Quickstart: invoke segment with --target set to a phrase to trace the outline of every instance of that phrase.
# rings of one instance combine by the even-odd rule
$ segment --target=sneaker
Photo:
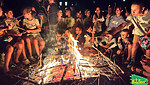
[[[21,62],[24,62],[22,63],[26,65],[30,64],[30,61],[28,59],[26,59]]]
[[[30,58],[34,63],[36,60],[32,55]]]

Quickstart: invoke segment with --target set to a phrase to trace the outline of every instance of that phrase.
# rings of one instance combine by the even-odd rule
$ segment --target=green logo
[[[134,85],[148,85],[148,79],[144,78],[145,77],[138,76],[134,74],[133,75],[129,77],[131,77],[130,81],[131,79],[131,84]]]

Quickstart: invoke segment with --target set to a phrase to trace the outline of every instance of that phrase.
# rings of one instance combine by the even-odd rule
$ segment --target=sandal
[[[22,64],[29,65],[30,63],[31,62],[27,59],[26,59],[22,61],[24,63]]]
[[[30,58],[34,63],[36,60],[32,55]]]
[[[130,62],[130,60],[127,60],[123,63],[126,65],[128,65]]]
[[[138,73],[137,69],[140,69],[133,66],[130,68],[130,69],[133,73],[137,73],[141,75],[143,75],[143,71],[145,70],[141,69],[140,70]],[[133,67],[133,72],[131,69]]]

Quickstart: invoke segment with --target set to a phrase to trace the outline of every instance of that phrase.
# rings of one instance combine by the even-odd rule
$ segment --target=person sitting
[[[100,7],[97,7],[95,13],[97,13],[93,15],[93,20],[94,26],[96,30],[96,35],[98,35],[102,34],[103,28],[102,29],[103,25],[104,20],[105,21],[104,17],[101,13]]]
[[[13,39],[10,43],[10,45],[14,46],[12,47],[17,47],[16,58],[15,59],[15,63],[18,64],[19,62],[19,57],[21,54],[22,52],[23,54],[23,56],[24,60],[22,62],[26,65],[30,63],[30,62],[27,58],[25,51],[25,46],[24,48],[25,44],[24,46],[24,41],[21,36],[22,36],[22,33],[20,33],[19,29],[22,29],[18,26],[20,25],[18,20],[16,20],[13,16],[13,11],[11,10],[6,10],[5,13],[6,18],[4,19],[6,26],[12,25],[12,28],[7,30],[7,34],[13,38]]]
[[[32,54],[31,43],[32,40],[37,56],[38,56],[38,58],[42,57],[42,51],[45,46],[45,43],[39,32],[41,32],[41,27],[38,20],[36,19],[32,16],[32,12],[30,7],[28,7],[24,9],[23,12],[24,17],[23,21],[23,25],[26,30],[26,34],[27,33],[25,37],[25,41],[27,42],[27,46],[31,60],[34,61],[35,61],[35,59]]]
[[[83,47],[84,45],[85,40],[84,35],[82,31],[81,27],[77,26],[76,29],[76,33],[74,37],[76,41],[77,39],[79,41],[78,44],[79,47]]]
[[[122,18],[121,14],[123,11],[121,7],[119,6],[117,7],[116,8],[116,15],[111,16],[108,14],[107,13],[107,18],[105,23],[107,27],[106,31],[109,32],[110,32],[116,28],[120,26],[120,25],[123,26],[125,25],[125,21],[123,17]],[[116,34],[114,31],[113,34]],[[119,31],[121,31],[120,28]],[[116,30],[117,30],[118,29],[116,29]]]
[[[64,32],[62,32],[64,31],[60,29],[59,31],[58,29],[57,37],[56,38],[57,42],[51,46],[55,46],[55,49],[58,53],[60,55],[64,54],[66,51],[66,43],[67,43],[62,36]]]
[[[103,53],[107,55],[105,56],[111,57],[114,55],[108,55],[111,54],[116,54],[116,53],[118,49],[116,41],[115,37],[114,39],[113,36],[111,34],[107,34],[106,37],[104,37],[99,43],[95,42],[97,43],[94,42],[97,47],[100,51],[105,52]]]
[[[118,41],[117,46],[118,44],[119,50],[117,52],[118,55],[122,53],[123,53],[124,56],[122,57],[125,57],[127,55],[128,56],[125,61],[124,64],[128,64],[130,62],[131,52],[131,46],[132,46],[129,36],[129,30],[127,29],[123,29],[125,30],[122,30],[120,35],[122,36],[118,37]],[[124,59],[125,59],[126,58],[124,58]]]

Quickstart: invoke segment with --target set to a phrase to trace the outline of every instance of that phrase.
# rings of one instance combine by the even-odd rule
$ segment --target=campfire
[[[109,59],[109,58],[101,53],[97,48],[93,47],[93,49],[97,50],[98,53],[96,54],[91,55],[87,56],[81,55],[78,47],[77,44],[78,41],[73,38],[71,34],[68,41],[69,41],[68,47],[69,47],[68,51],[69,55],[64,54],[62,55],[58,55],[48,56],[42,61],[44,62],[44,66],[41,68],[35,68],[38,66],[30,66],[29,75],[29,76],[25,78],[28,79],[33,82],[35,82],[39,84],[45,84],[57,82],[62,82],[65,80],[71,80],[80,79],[81,81],[87,79],[87,78],[96,77],[100,77],[98,76],[102,75],[106,76],[108,79],[112,79],[110,78],[116,75],[119,76],[119,74],[124,74],[123,70]]]

